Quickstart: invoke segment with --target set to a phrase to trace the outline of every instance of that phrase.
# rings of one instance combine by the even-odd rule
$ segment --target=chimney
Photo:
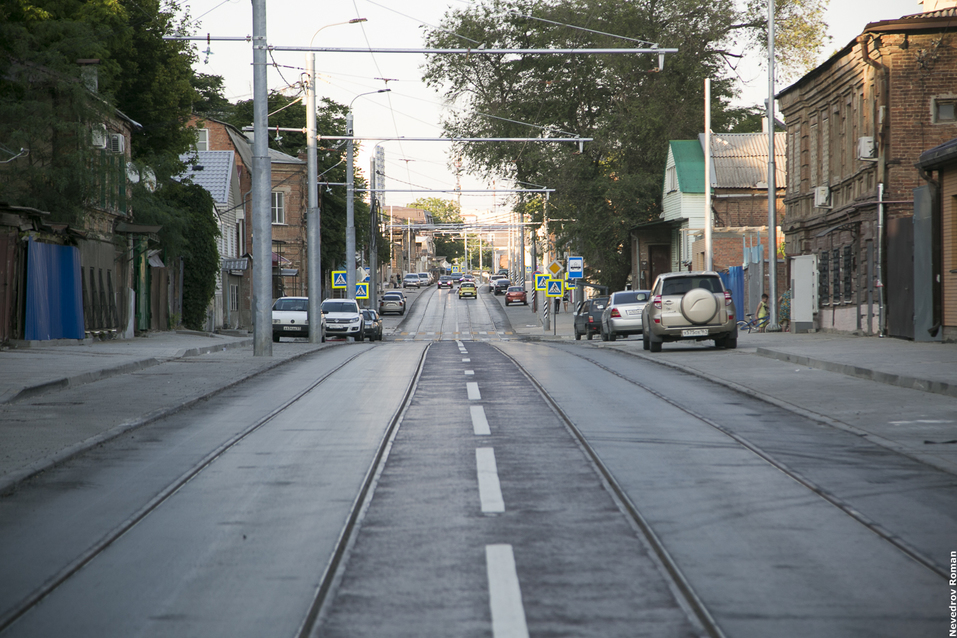
[[[77,64],[81,66],[81,78],[84,84],[89,91],[94,94],[98,94],[98,71],[99,59],[78,59]]]

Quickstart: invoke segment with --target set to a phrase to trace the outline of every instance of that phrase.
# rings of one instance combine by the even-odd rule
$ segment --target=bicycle
[[[766,328],[769,321],[769,315],[762,318],[754,318],[752,314],[745,314],[750,319],[746,320],[739,320],[737,323],[738,330],[742,331],[746,330],[749,334],[753,331],[759,332]]]

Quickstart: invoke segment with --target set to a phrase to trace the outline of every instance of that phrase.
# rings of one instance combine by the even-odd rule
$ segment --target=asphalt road
[[[511,338],[501,306],[485,292],[468,301],[434,287],[422,290],[406,317],[386,318],[387,341],[322,348],[158,421],[129,432],[27,482],[0,503],[0,635],[7,636],[545,636],[894,636],[946,635],[947,575],[957,527],[957,478],[851,434],[669,368],[589,342],[531,343]],[[29,414],[48,426],[73,419],[67,395],[55,394]],[[124,390],[123,402],[150,406],[151,387],[113,380],[110,388]],[[169,392],[202,383],[202,367],[179,366]],[[702,350],[693,356],[718,357],[721,351]],[[95,410],[84,406],[82,419],[96,418]]]

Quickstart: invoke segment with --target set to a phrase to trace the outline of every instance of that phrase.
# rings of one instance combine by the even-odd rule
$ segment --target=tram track
[[[646,384],[631,378],[593,358],[561,348],[548,345],[583,360],[668,404],[726,436],[776,470],[822,499],[909,558],[941,578],[948,579],[949,574],[944,565],[939,564],[896,534],[861,512],[845,500],[834,494],[789,465],[729,428],[681,403]],[[601,463],[581,432],[561,409],[557,402],[522,368],[525,373],[543,392],[547,400],[560,415],[596,463]],[[736,392],[744,394],[752,399],[761,399],[732,388]],[[610,349],[622,356],[630,356],[625,353]],[[617,492],[615,485],[612,478],[610,483]],[[607,469],[602,469],[602,475],[608,473]]]
[[[372,350],[365,348],[344,360],[268,413],[230,437],[195,463],[124,520],[93,543],[84,551],[5,612],[0,618],[0,634],[53,593],[125,535],[155,512],[189,483],[241,442],[270,422],[358,358]],[[406,390],[397,413],[392,419],[383,440],[389,440],[397,423],[397,417],[408,403],[415,379]],[[381,457],[385,443],[381,443],[376,455],[376,464]],[[364,483],[363,494],[369,488]]]
[[[671,555],[648,521],[634,503],[581,431],[569,417],[545,387],[516,359],[500,348],[494,346],[523,374],[532,386],[536,388],[545,401],[575,439],[590,461],[621,511],[625,513],[640,534],[640,536],[655,558],[663,575],[668,579],[678,601],[692,619],[712,638],[725,638],[724,632],[693,588],[676,561]]]

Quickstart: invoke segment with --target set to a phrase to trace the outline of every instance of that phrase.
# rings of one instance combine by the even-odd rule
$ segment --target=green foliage
[[[185,242],[178,246],[180,252],[171,252],[171,257],[182,256],[184,260],[183,325],[192,329],[202,329],[206,316],[206,310],[215,293],[217,273],[221,264],[216,243],[219,231],[214,212],[214,202],[209,192],[197,185],[186,183],[171,182],[158,191],[154,211],[166,216],[166,222],[177,227],[176,237],[185,238]],[[172,232],[163,227],[167,237]]]
[[[224,97],[224,79],[220,76],[197,73],[191,78],[191,84],[195,92],[192,110],[195,114],[227,122],[232,116],[234,106]]]
[[[457,149],[473,173],[484,175],[503,174],[522,182],[548,185],[557,189],[548,202],[547,218],[571,221],[549,223],[548,230],[556,234],[559,248],[582,253],[597,283],[621,289],[630,271],[630,234],[637,225],[659,218],[661,183],[670,139],[694,139],[703,127],[703,79],[712,78],[712,125],[715,131],[729,130],[747,122],[749,113],[728,107],[736,89],[725,72],[727,60],[758,44],[762,26],[754,18],[754,7],[739,11],[733,4],[685,0],[612,3],[589,0],[553,1],[547,0],[493,1],[450,12],[439,27],[426,32],[426,45],[433,48],[461,47],[463,37],[484,48],[568,48],[641,46],[632,42],[560,25],[573,24],[604,33],[624,34],[680,51],[667,56],[663,73],[658,71],[658,56],[606,56],[432,55],[427,58],[423,77],[458,109],[443,123],[447,135],[459,137],[525,137],[536,134],[595,138],[581,150],[570,144],[518,144],[494,143],[462,144]],[[779,8],[800,25],[820,24],[819,0],[780,0]],[[821,37],[791,40],[787,46],[817,51]],[[542,222],[542,210],[533,207],[532,221]],[[549,22],[522,17],[531,15]]]

